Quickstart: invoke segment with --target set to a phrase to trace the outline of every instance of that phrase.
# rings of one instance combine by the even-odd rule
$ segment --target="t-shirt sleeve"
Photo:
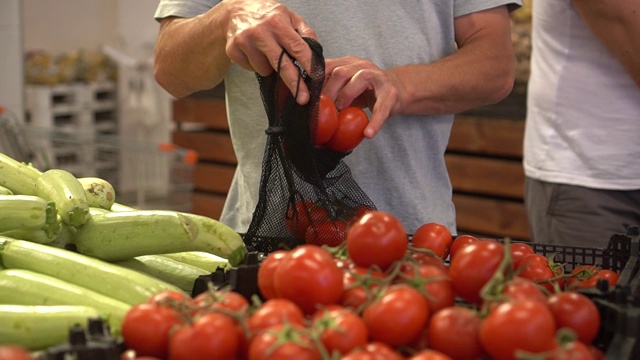
[[[217,0],[160,0],[155,12],[154,17],[158,21],[166,17],[173,16],[177,17],[190,18],[205,13],[215,5],[221,1]]]
[[[455,17],[463,16],[468,14],[493,8],[506,5],[508,6],[509,11],[514,11],[522,6],[522,0],[455,0],[454,5],[454,13]]]

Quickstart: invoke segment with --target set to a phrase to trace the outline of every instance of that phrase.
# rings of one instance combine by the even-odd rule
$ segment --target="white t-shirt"
[[[306,19],[317,34],[325,59],[353,55],[369,59],[383,69],[413,63],[432,63],[455,52],[454,17],[507,4],[514,7],[522,3],[518,0],[390,1],[384,0],[364,1],[325,0],[321,1],[303,1],[283,0],[281,2]],[[446,149],[454,115],[437,116],[397,116],[389,119],[375,138],[370,140],[365,139],[345,160],[358,184],[371,199],[378,209],[388,211],[399,218],[410,234],[425,222],[437,222],[445,225],[456,234],[455,211],[451,198],[452,190],[443,155]],[[261,99],[255,74],[233,65],[225,78],[226,100],[231,136],[238,161],[238,165],[225,205],[221,221],[242,233],[247,229],[257,202],[263,155],[265,150],[267,119]],[[156,19],[168,16],[191,17],[205,12],[219,1],[161,0],[155,15]]]
[[[640,90],[621,65],[587,27],[568,0],[534,0],[533,7],[532,59],[528,93],[528,105],[524,146],[524,168],[527,176],[539,180],[602,189],[625,190],[640,189]]]

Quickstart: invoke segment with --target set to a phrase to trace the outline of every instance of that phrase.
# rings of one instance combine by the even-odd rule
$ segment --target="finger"
[[[303,79],[301,78],[299,69],[287,55],[285,54],[280,63],[276,68],[279,66],[279,74],[286,86],[288,87],[298,103],[302,105],[306,104],[309,100],[309,91]]]
[[[392,104],[392,101],[390,97],[380,96],[376,102],[373,109],[369,124],[367,126],[364,131],[364,135],[368,138],[372,138],[379,132],[383,125],[385,121],[389,118]]]
[[[339,93],[342,92],[344,87],[350,82],[353,73],[350,67],[339,64],[335,62],[329,63],[328,71],[326,67],[325,76],[326,80],[324,85],[323,92],[335,102],[339,110],[349,104],[351,102],[344,103],[345,98],[341,98],[339,102],[337,101]]]

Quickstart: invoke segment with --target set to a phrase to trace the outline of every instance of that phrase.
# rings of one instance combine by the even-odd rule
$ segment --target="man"
[[[524,148],[524,167],[527,178],[525,198],[533,240],[540,242],[573,246],[606,247],[612,234],[625,234],[627,225],[640,225],[640,43],[640,0],[598,1],[562,0],[534,0],[533,5],[532,64],[529,86]]]
[[[443,156],[448,140],[454,113],[478,106],[498,102],[512,90],[515,69],[510,33],[509,11],[518,7],[521,2],[508,0],[402,1],[254,1],[244,0],[218,1],[160,1],[155,17],[162,22],[156,48],[155,77],[172,96],[181,97],[198,90],[210,88],[224,80],[230,131],[238,160],[238,167],[220,220],[242,233],[248,228],[257,199],[267,120],[261,100],[255,73],[265,76],[273,72],[283,48],[308,70],[312,53],[302,37],[309,37],[320,41],[326,62],[326,83],[323,91],[341,108],[352,105],[370,109],[370,122],[364,132],[366,138],[345,160],[357,182],[377,207],[399,217],[410,234],[427,221],[445,224],[455,234],[455,211],[451,198],[452,191]],[[297,89],[298,71],[292,63],[285,61],[279,73],[292,92],[298,91],[297,101],[303,105],[310,98],[304,85]]]

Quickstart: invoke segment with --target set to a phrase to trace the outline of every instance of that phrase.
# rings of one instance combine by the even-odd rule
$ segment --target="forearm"
[[[491,21],[492,26],[479,30],[459,41],[459,51],[433,64],[409,65],[390,70],[401,85],[399,90],[401,102],[400,112],[406,114],[435,114],[458,113],[479,106],[496,103],[505,98],[512,91],[515,75],[515,62],[511,40],[509,21]],[[473,18],[466,18],[467,26],[471,26]]]
[[[573,6],[590,29],[601,41],[621,64],[630,75],[636,84],[640,87],[640,33],[640,0],[573,0]]]
[[[230,65],[230,61],[225,51],[226,39],[225,26],[226,22],[224,10],[222,5],[217,5],[207,13],[190,19],[175,18],[163,20],[155,48],[155,54],[154,75],[157,82],[172,95],[178,98],[186,96],[194,92],[214,87],[222,81]]]

